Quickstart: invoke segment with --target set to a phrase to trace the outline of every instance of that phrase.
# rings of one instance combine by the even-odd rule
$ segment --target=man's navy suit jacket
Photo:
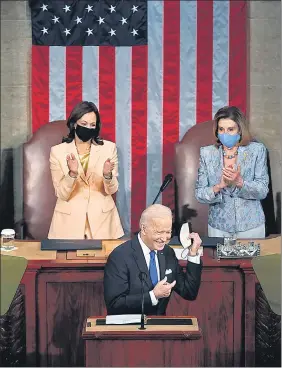
[[[108,315],[119,314],[141,314],[141,301],[142,297],[141,288],[142,286],[140,274],[144,275],[144,313],[147,315],[165,315],[167,305],[170,298],[160,298],[157,305],[153,306],[150,298],[149,291],[153,290],[153,287],[144,255],[137,236],[115,248],[108,258],[105,268],[104,277],[104,296]],[[160,270],[160,277],[161,281],[167,275],[167,282],[172,282],[176,279],[176,284],[173,290],[186,300],[194,300],[197,296],[201,281],[202,263],[198,264],[187,261],[186,272],[181,268],[173,250],[170,246],[166,245],[163,250],[157,252],[158,259]],[[167,270],[173,271],[166,275]]]

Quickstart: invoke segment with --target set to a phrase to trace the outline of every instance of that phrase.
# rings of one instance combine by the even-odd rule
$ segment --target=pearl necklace
[[[236,150],[236,152],[234,154],[230,155],[229,156],[227,152],[223,150],[223,156],[227,158],[227,159],[231,159],[235,158],[238,154],[238,150]]]

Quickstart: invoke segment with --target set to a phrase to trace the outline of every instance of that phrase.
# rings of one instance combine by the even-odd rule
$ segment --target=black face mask
[[[77,125],[75,131],[78,137],[81,141],[86,142],[90,140],[92,138],[96,138],[97,136],[97,128],[93,129],[84,127],[79,125]]]

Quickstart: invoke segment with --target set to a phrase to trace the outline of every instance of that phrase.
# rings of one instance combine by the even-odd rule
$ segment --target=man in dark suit
[[[198,250],[201,244],[201,239],[197,233],[191,233],[192,244],[189,251],[187,264],[185,273],[179,265],[178,260],[173,249],[167,245],[171,237],[172,221],[172,214],[170,208],[157,204],[148,207],[142,214],[140,221],[140,233],[131,240],[117,247],[109,256],[105,267],[104,280],[104,293],[107,310],[108,315],[119,314],[141,314],[141,302],[142,296],[141,289],[142,285],[141,280],[144,279],[144,313],[148,315],[165,315],[166,309],[172,290],[176,291],[181,297],[188,300],[192,300],[196,299],[200,285],[201,279],[202,264],[198,254]]]

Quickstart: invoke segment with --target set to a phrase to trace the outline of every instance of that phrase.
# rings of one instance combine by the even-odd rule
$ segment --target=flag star
[[[134,27],[132,32],[130,32],[134,35],[132,36],[138,35],[138,30],[135,30]]]
[[[63,9],[66,13],[69,11],[70,11],[70,6],[66,5],[65,6]]]
[[[113,30],[111,27],[111,30],[107,33],[110,33],[111,36],[116,35],[116,30]]]
[[[114,12],[116,12],[115,8],[117,7],[112,5],[111,5],[109,9],[111,13]]]
[[[90,6],[88,3],[88,6],[85,8],[89,14],[90,11],[93,11],[93,6]]]
[[[134,13],[138,11],[138,6],[133,5],[133,7],[131,9],[133,12]]]
[[[87,36],[92,35],[93,35],[93,29],[89,29],[88,27],[88,30],[85,32],[89,35]]]
[[[104,21],[105,18],[101,18],[100,15],[98,20],[97,20],[99,23],[100,26],[102,23],[106,23]]]
[[[70,29],[67,29],[67,28],[62,32],[64,32],[66,36],[70,34]]]
[[[122,19],[120,20],[122,23],[123,26],[126,22],[127,24],[127,18],[122,17]]]
[[[82,23],[82,18],[79,18],[77,15],[77,19],[76,17],[75,21],[77,24]]]
[[[41,7],[39,7],[43,10],[41,11],[46,11],[44,10],[48,11],[47,7],[48,9],[48,5],[44,4],[43,3]]]
[[[55,25],[58,21],[59,23],[59,17],[54,16],[54,18],[52,18],[52,20],[54,23]]]
[[[44,36],[44,34],[48,34],[48,29],[44,27],[43,28],[41,31],[43,34]]]

